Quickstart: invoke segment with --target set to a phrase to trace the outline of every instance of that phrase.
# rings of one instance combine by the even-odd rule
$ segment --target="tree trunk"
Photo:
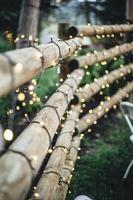
[[[22,5],[19,21],[18,32],[18,36],[21,38],[22,39],[18,41],[16,45],[16,48],[21,48],[27,46],[27,42],[32,39],[33,39],[33,42],[36,39],[38,31],[38,22],[39,14],[40,0],[23,0]],[[25,37],[23,38],[20,37]]]
[[[0,153],[4,148],[4,141],[2,136],[3,130],[1,123],[0,126]]]
[[[131,0],[127,0],[126,11],[126,18],[131,21],[133,21],[133,1]]]

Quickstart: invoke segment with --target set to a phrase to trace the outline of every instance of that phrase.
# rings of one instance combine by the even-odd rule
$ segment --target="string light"
[[[32,103],[36,101],[40,102],[40,98],[36,96],[36,94],[32,91],[36,88],[35,87],[33,87],[37,85],[37,81],[34,79],[31,81],[33,85],[31,85],[27,88],[30,90],[30,95],[34,95],[33,96],[32,100],[29,101],[29,104],[34,104]],[[25,99],[25,94],[23,93],[19,93],[18,96],[18,100],[20,101],[24,101]],[[8,130],[4,130],[8,132],[6,134],[9,136],[7,137],[10,142],[9,138],[10,139],[11,138],[11,134],[10,131],[12,130],[6,129]],[[20,72],[22,68],[22,66],[18,66],[20,65],[16,66],[15,70],[18,72]],[[40,196],[39,193],[34,193],[34,195],[36,198]],[[37,156],[33,155],[32,158],[33,160],[37,160]],[[109,87],[109,86],[108,82],[107,84],[103,85],[103,90],[105,87]],[[106,65],[107,63],[108,62],[104,61],[100,63],[103,65]],[[104,38],[105,38],[105,36],[104,34],[100,37],[98,34],[97,37]],[[30,35],[29,38],[30,41],[33,40],[32,35]],[[57,67],[57,73],[60,73],[60,70]],[[93,112],[93,110],[89,110],[89,113],[92,114]],[[26,103],[24,102],[21,103],[23,104],[21,105],[26,106]],[[98,122],[95,120],[94,119],[93,124],[95,124]],[[52,149],[49,149],[48,152],[51,153],[52,153]],[[75,56],[77,56],[78,51],[75,51]],[[42,126],[44,125],[43,122],[40,122],[41,127]],[[86,72],[86,75],[90,75],[90,72]],[[81,102],[84,103],[85,101],[85,99],[82,99]],[[85,65],[84,68],[87,69],[88,67],[89,66]],[[90,121],[90,119],[87,119],[87,123],[91,122]],[[23,38],[26,36],[22,35],[19,37]],[[83,104],[82,107],[84,108],[86,105],[87,104]],[[73,165],[74,164],[73,161],[71,161],[69,162]],[[106,112],[110,111],[108,110],[110,109],[106,108]],[[63,79],[58,80],[61,82],[63,82]],[[107,97],[108,102],[110,99],[110,97]],[[111,34],[111,37],[114,37],[114,34]],[[99,111],[98,113],[99,117],[101,114]],[[88,132],[91,132],[91,129],[88,129]],[[20,109],[19,105],[18,107],[17,105],[16,109],[18,108]],[[83,34],[80,34],[81,37],[83,37]],[[17,42],[19,39],[20,38],[16,38]],[[116,108],[116,105],[114,105],[113,108]],[[114,60],[116,60],[118,59],[114,57]],[[94,51],[95,54],[98,54],[96,53],[98,52]],[[81,112],[83,112],[82,108],[80,111]],[[104,29],[104,27],[101,27],[101,29]],[[79,47],[79,50],[81,50],[81,47]],[[94,81],[97,81],[97,79],[94,79]],[[76,123],[78,120],[80,119],[76,119]],[[45,96],[46,99],[49,97]],[[18,90],[15,90],[19,92],[19,88]],[[63,127],[64,125],[62,124],[61,126]],[[83,134],[80,135],[82,135],[81,137],[82,139]],[[121,75],[122,73],[119,75],[122,76],[124,75]],[[59,86],[59,83],[56,85]],[[62,117],[62,119],[66,119],[64,118]],[[107,74],[109,73],[104,72]],[[128,93],[127,96],[129,96]],[[79,159],[79,157],[76,158]],[[63,180],[65,180],[64,178]],[[110,35],[109,36],[110,38]],[[25,115],[26,117],[26,114]],[[80,148],[79,149],[80,151]]]
[[[25,99],[25,94],[21,92],[21,93],[18,94],[18,100],[20,101],[24,101]]]
[[[4,139],[7,141],[12,141],[14,136],[13,132],[11,131],[13,130],[7,129],[6,129],[3,134]]]

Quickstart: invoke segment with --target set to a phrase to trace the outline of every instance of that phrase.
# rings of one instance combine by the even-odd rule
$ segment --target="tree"
[[[20,15],[19,19],[18,32],[18,37],[19,39],[16,44],[16,48],[23,48],[29,46],[29,42],[31,39],[34,43],[35,38],[37,37],[38,29],[39,10],[40,4],[40,0],[23,0],[22,3]],[[8,122],[8,124],[9,128],[13,130],[13,122],[15,117],[15,113],[17,102],[18,101],[16,92],[13,92],[12,95],[12,100],[11,105],[13,112],[9,117]],[[22,92],[23,92],[25,88],[28,88],[29,84],[28,82],[27,84],[25,84],[18,89]],[[29,93],[27,93],[26,96],[26,100],[29,99]]]
[[[23,0],[20,14],[18,30],[18,36],[22,36],[23,34],[24,38],[23,39],[18,41],[16,46],[17,48],[21,48],[27,46],[27,43],[29,39],[31,39],[35,40],[36,36],[37,38],[38,28],[39,10],[40,4],[40,0]]]

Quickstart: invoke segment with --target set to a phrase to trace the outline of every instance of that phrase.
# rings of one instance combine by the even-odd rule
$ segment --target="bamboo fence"
[[[85,25],[73,26],[68,29],[68,35],[73,37],[78,36],[89,36],[104,35],[109,34],[122,33],[133,32],[133,24],[123,24],[119,25],[104,25],[100,26],[94,25]]]
[[[62,200],[65,199],[68,187],[67,186],[69,182],[67,177],[70,177],[70,173],[72,169],[68,171],[68,168],[64,170],[63,169],[63,174],[60,175],[60,172],[63,166],[67,151],[70,145],[70,140],[71,142],[72,136],[70,133],[75,127],[75,121],[72,120],[70,123],[70,118],[73,119],[71,115],[70,116],[64,125],[64,128],[63,128],[60,136],[59,137],[56,144],[56,147],[58,146],[59,148],[55,148],[46,167],[46,169],[39,182],[35,191],[31,198],[32,199],[37,199],[37,197],[40,199]],[[122,99],[126,92],[132,89],[133,89],[133,85],[132,83],[132,87],[129,85],[123,89],[124,93],[120,91],[119,90],[118,94],[113,96],[111,100],[106,102],[102,108],[103,110],[99,112],[99,108],[102,109],[98,107],[95,112],[94,119],[91,114],[92,119],[90,124],[90,126],[92,122],[95,122],[98,117],[100,118],[104,112],[107,112],[107,108],[109,112],[109,110],[114,104],[114,100],[117,104],[116,99],[118,102],[118,96]],[[65,188],[66,189],[62,189],[62,186],[59,185],[63,183],[65,183],[65,185],[63,184]],[[66,136],[61,134],[66,132]],[[110,101],[112,100],[113,104],[112,106],[112,102],[110,105]],[[64,178],[64,173],[66,174],[67,178],[65,176]],[[73,123],[73,129],[72,127],[71,129],[72,125],[71,123]],[[80,107],[78,107],[78,108],[80,112]],[[76,115],[75,119],[78,117]],[[61,190],[57,192],[56,190]],[[90,95],[93,96],[94,94]],[[65,150],[63,149],[66,148]]]
[[[81,107],[79,103],[78,105],[73,107],[64,125],[58,138],[54,149],[52,154],[51,155],[44,172],[40,179],[34,192],[31,198],[32,199],[36,199],[36,197],[37,197],[42,200],[49,199],[53,199],[53,194],[57,185],[62,181],[62,177],[60,176],[60,172],[65,163],[66,157],[69,151],[72,138],[74,133],[77,120],[79,117]]]
[[[74,120],[78,119],[77,112],[77,107],[74,106],[74,110],[64,125],[64,127],[61,132],[61,134],[58,139],[56,145],[60,147],[60,148],[56,148],[53,152],[48,163],[46,167],[46,172],[43,174],[31,199],[36,199],[36,195],[37,196],[43,200],[44,198],[49,199],[53,199],[54,197],[54,192],[58,182],[59,182],[60,177],[59,175],[66,156],[66,151],[62,149],[62,148],[66,147],[66,150],[69,148],[71,139],[72,137],[72,130],[74,130],[75,126],[76,125]],[[77,95],[79,98],[81,103],[82,102],[87,99],[90,98],[94,95],[101,89],[103,85],[110,84],[114,81],[132,72],[133,70],[133,64],[130,64],[126,66],[123,66],[123,68],[118,69],[111,72],[107,75],[98,79],[97,83],[93,82],[87,87],[82,88]],[[78,112],[80,111],[80,107],[78,106]],[[72,120],[70,122],[70,119],[74,119]],[[66,134],[62,133],[66,132]],[[75,109],[75,108],[76,108],[76,112]]]
[[[71,60],[70,60],[68,64],[70,68],[74,68],[72,67],[74,66],[78,68],[79,67],[83,67],[87,68],[87,66],[90,66],[96,63],[103,61],[108,60],[120,55],[124,54],[133,50],[133,42],[129,43],[127,43],[122,45],[111,48],[107,50],[103,50],[103,51],[91,54],[87,54],[87,55],[80,56]]]
[[[129,74],[132,74],[133,72],[133,63],[131,63],[129,64],[124,66],[118,69],[111,71],[109,74],[105,75],[104,76],[89,84],[87,84],[78,91],[80,92],[76,93],[76,94],[81,102],[83,102],[89,99],[103,88],[103,89],[111,84],[115,81],[122,78],[123,77],[124,77]]]
[[[75,136],[73,139],[70,152],[66,159],[64,167],[62,168],[61,175],[63,178],[62,184],[58,184],[53,194],[53,198],[50,199],[52,200],[65,200],[70,182],[72,176],[71,175],[72,171],[73,172],[76,161],[79,148],[80,144],[80,141],[82,137],[78,136]],[[129,83],[123,88],[119,90],[116,94],[111,97],[110,101],[105,101],[102,107],[102,109],[100,105],[94,109],[92,114],[88,114],[81,118],[78,123],[78,131],[80,135],[85,129],[86,129],[94,123],[96,122],[96,120],[100,118],[105,114],[114,106],[120,102],[129,92],[133,91],[133,82],[132,82],[130,83]],[[88,119],[90,120],[88,124]]]
[[[21,134],[13,143],[4,155],[0,158],[0,199],[5,200],[19,200],[24,198],[31,184],[33,178],[34,178],[38,171],[51,146],[51,143],[61,119],[78,85],[83,77],[84,73],[83,69],[79,69],[72,72],[70,76],[59,88],[51,97],[25,130]]]
[[[7,151],[0,159],[0,200],[17,200],[24,199],[31,185],[33,180],[37,174],[48,152],[52,152],[52,141],[55,135],[57,129],[61,122],[62,117],[66,110],[80,82],[84,75],[84,70],[80,68],[73,71],[66,80],[50,98],[47,102],[17,139],[13,142]],[[78,47],[82,45],[82,40],[79,38],[69,40],[56,42],[52,41],[48,44],[43,44],[36,47],[34,46],[27,48],[10,51],[0,55],[0,77],[1,81],[0,88],[0,97],[6,94],[13,89],[14,89],[25,83],[41,72],[43,70],[61,63],[63,59],[69,57]],[[80,105],[78,105],[73,107],[72,111],[65,123],[58,138],[54,149],[48,162],[44,173],[41,178],[31,199],[48,199],[61,200],[65,199],[70,180],[70,176],[77,158],[78,150],[80,143],[81,137],[73,135],[80,110]],[[85,130],[89,126],[96,123],[96,120],[100,118],[125,97],[127,93],[133,91],[133,81],[121,89],[107,101],[93,110],[93,112],[82,117],[78,123],[78,132],[80,133]],[[80,94],[76,94],[81,102],[85,101],[101,89],[102,87],[112,83],[113,81],[122,77],[133,71],[133,64],[131,63],[123,68],[115,70],[108,75],[102,77],[96,82],[92,83],[90,87],[87,86],[80,90]],[[108,50],[87,56],[82,56],[76,59],[76,65],[80,67],[91,65],[97,62],[113,58],[117,56],[133,50],[133,42],[130,44],[126,44],[112,48]],[[105,25],[100,28],[99,26],[82,26],[76,27],[77,31],[76,35],[85,36],[90,36],[104,34],[133,32],[133,25],[113,25],[109,26]]]
[[[32,47],[14,50],[6,52],[7,53],[0,54],[0,78],[1,82],[0,87],[0,97],[7,94],[10,91],[29,81],[43,70],[45,70],[50,67],[53,66],[62,61],[62,59],[69,57],[81,44],[81,39],[77,38],[65,41],[52,42],[47,44],[42,44],[37,47]]]
[[[104,105],[100,105],[94,109],[92,113],[87,114],[80,119],[78,123],[78,130],[80,133],[84,131],[88,126],[92,126],[91,125],[96,123],[96,121],[109,111],[114,105],[114,109],[116,107],[116,103],[117,105],[128,93],[133,91],[133,82],[128,83],[125,87],[124,87],[120,89],[119,90],[119,91],[110,98],[111,99],[106,101],[102,104]]]
[[[81,141],[81,137],[77,136],[74,136],[72,141],[71,144],[70,152],[67,156],[64,167],[63,168],[61,172],[61,174],[63,178],[62,184],[61,184],[57,186],[55,192],[54,190],[54,195],[52,200],[65,200],[68,189],[72,175],[71,177],[71,173],[73,172],[77,157],[79,148],[80,146]]]

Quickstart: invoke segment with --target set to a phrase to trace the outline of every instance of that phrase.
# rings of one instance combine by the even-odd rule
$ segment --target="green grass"
[[[95,200],[132,200],[133,198],[132,193],[133,195],[133,170],[131,170],[127,180],[123,182],[122,178],[126,169],[126,168],[133,157],[133,145],[129,140],[130,132],[125,121],[113,115],[112,119],[104,119],[98,124],[96,130],[95,128],[95,133],[99,133],[101,136],[92,140],[90,140],[87,136],[83,139],[82,146],[83,147],[80,153],[81,155],[81,159],[77,161],[76,168],[69,189],[71,190],[71,194],[68,195],[67,200],[72,200],[76,196],[80,194],[85,194],[91,197]]]

